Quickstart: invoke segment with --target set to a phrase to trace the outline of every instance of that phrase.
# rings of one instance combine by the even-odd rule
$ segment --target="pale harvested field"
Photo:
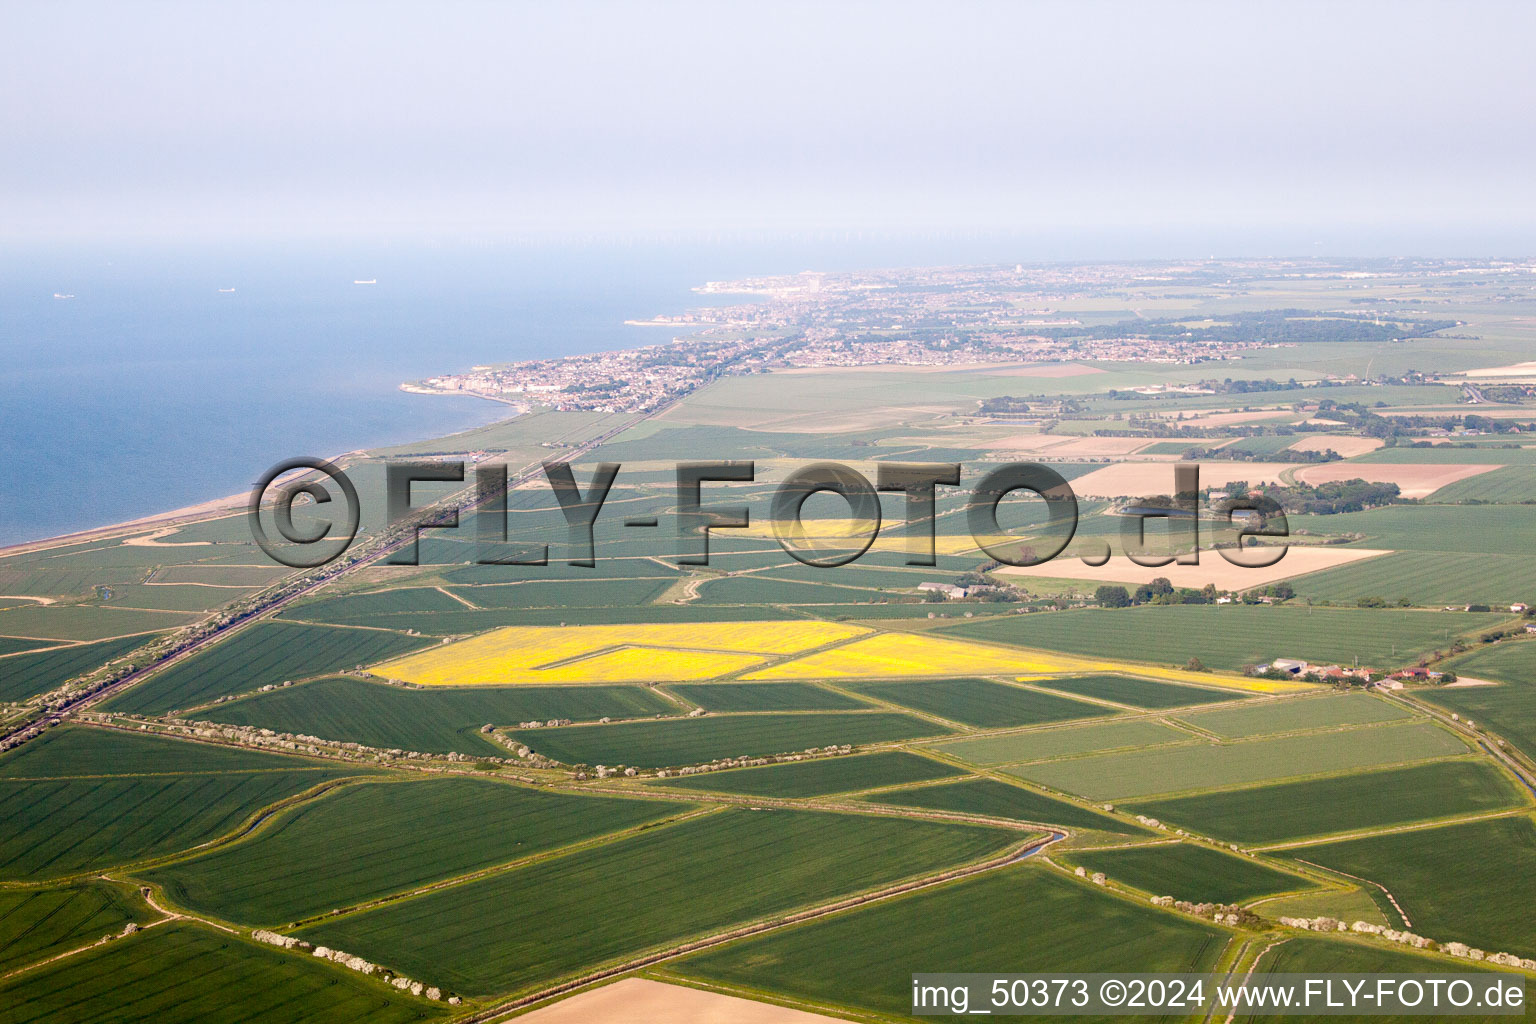
[[[1008,576],[1082,580],[1097,583],[1119,583],[1139,585],[1164,576],[1175,586],[1199,589],[1210,583],[1222,590],[1243,590],[1393,552],[1383,550],[1347,548],[1338,546],[1292,546],[1277,564],[1262,568],[1246,568],[1232,564],[1215,551],[1202,552],[1200,565],[1171,564],[1154,568],[1143,567],[1118,554],[1101,566],[1091,567],[1078,559],[1064,556],[1040,565],[1028,567],[1005,567],[995,571]]]
[[[1301,451],[1324,451],[1330,449],[1347,458],[1364,454],[1384,446],[1382,439],[1341,435],[1312,435],[1295,442],[1288,447],[1292,450]]]
[[[1072,490],[1080,496],[1103,497],[1142,497],[1173,493],[1174,471],[1167,462],[1124,462],[1109,465],[1071,481]],[[1294,464],[1259,462],[1203,462],[1199,465],[1201,486],[1224,486],[1235,479],[1252,483],[1279,483],[1283,472],[1294,468]]]
[[[1310,485],[1359,478],[1374,482],[1388,482],[1397,484],[1404,498],[1423,498],[1449,484],[1502,467],[1497,465],[1406,465],[1330,463],[1297,469],[1296,479]]]
[[[1073,436],[1044,434],[1019,434],[1011,436],[987,440],[985,444],[992,447],[1033,452],[1050,452],[1075,440]],[[1143,439],[1142,444],[1149,443]]]
[[[871,632],[863,627],[801,620],[784,622],[679,623],[543,627],[508,627],[382,663],[373,668],[374,674],[424,685],[513,685],[533,683],[630,682],[671,682],[707,679],[759,665],[776,656],[792,654]]]
[[[628,978],[609,985],[585,992],[522,1016],[519,1020],[534,1024],[680,1024],[826,1024],[840,1019],[777,1005],[640,978]]]
[[[1528,361],[1504,366],[1466,370],[1453,375],[1475,380],[1504,380],[1525,379],[1536,380],[1536,361]]]

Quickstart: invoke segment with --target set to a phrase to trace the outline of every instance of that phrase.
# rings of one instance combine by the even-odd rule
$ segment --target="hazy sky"
[[[825,228],[1109,230],[1195,224],[1350,231],[1458,231],[1524,239],[1536,224],[1536,3],[1501,3],[773,3],[277,3],[6,3],[0,13],[0,235],[14,240],[111,236],[494,236],[524,232],[776,231]]]

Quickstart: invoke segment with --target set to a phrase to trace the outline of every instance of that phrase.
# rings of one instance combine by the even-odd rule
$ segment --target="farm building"
[[[968,592],[966,588],[945,583],[931,582],[925,582],[918,585],[918,590],[941,593],[948,599],[958,599],[966,597]]]

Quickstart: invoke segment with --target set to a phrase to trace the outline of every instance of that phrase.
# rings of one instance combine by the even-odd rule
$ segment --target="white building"
[[[966,588],[945,583],[925,582],[918,585],[919,591],[930,591],[944,594],[946,598],[951,599],[965,598],[968,592]]]

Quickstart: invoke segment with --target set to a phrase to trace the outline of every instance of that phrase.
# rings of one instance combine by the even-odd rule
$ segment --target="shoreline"
[[[134,518],[35,539],[0,544],[0,560],[20,555],[122,537],[166,527],[179,527],[244,512],[250,497],[249,489],[238,492]],[[413,394],[476,398],[513,407],[513,414],[442,436],[449,437],[526,415],[532,410],[521,404],[470,392],[433,390],[400,384],[398,389]],[[346,460],[366,457],[369,452],[393,445],[382,444],[367,448],[355,448],[329,457],[326,461],[344,466]]]

